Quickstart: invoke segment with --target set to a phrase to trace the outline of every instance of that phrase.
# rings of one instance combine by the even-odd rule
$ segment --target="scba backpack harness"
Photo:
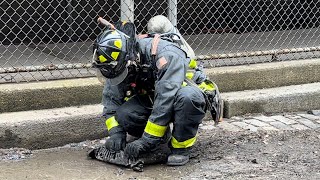
[[[182,86],[186,86],[187,85],[196,87],[201,90],[206,100],[207,108],[209,110],[213,120],[214,120],[215,124],[217,124],[222,121],[223,115],[223,101],[220,95],[219,89],[217,85],[206,77],[201,83],[197,84],[192,80],[195,71],[202,71],[204,67],[198,67],[197,64],[196,60],[192,59],[191,58],[189,65],[189,69],[187,73],[186,77]],[[159,44],[160,39],[166,40],[174,43],[179,47],[181,47],[182,43],[182,42],[179,35],[174,33],[166,33],[164,34],[146,34],[138,35],[138,38],[142,38],[153,37],[151,53],[152,57],[155,58],[157,54],[158,42]]]

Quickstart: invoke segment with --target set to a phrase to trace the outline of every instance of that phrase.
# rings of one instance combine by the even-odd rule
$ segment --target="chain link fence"
[[[135,22],[139,33],[146,33],[146,24],[151,17],[160,14],[167,16],[177,27],[194,50],[199,61],[203,61],[207,66],[224,66],[312,58],[320,57],[319,33],[320,2],[316,0],[224,0],[215,1],[201,0],[196,1],[190,0],[183,1],[173,0],[84,0],[1,0],[0,5],[0,83],[82,77],[94,76],[95,72],[91,67],[90,63],[92,56],[92,43],[103,27],[96,23],[98,15],[113,22],[127,19]]]

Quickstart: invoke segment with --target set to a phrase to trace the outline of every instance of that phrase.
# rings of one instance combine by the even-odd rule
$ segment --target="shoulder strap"
[[[179,43],[175,41],[178,41],[172,37],[177,34],[173,33],[157,34],[153,34],[154,33],[150,34],[141,34],[137,35],[137,38],[141,39],[151,37],[153,37],[151,49],[151,55],[154,59],[157,53],[158,45],[160,41],[160,39],[168,40],[168,41],[177,43]],[[177,37],[179,37],[178,35]]]
[[[160,35],[159,34],[155,34],[153,39],[152,44],[151,55],[154,56],[156,55],[158,46],[160,39]]]
[[[139,39],[141,39],[149,37],[149,34],[138,34],[137,37]]]

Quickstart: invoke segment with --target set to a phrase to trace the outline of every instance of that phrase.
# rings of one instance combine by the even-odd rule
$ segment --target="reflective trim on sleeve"
[[[192,146],[196,141],[196,137],[194,137],[185,141],[181,142],[177,141],[174,137],[172,137],[171,142],[172,147],[175,148],[187,148]]]
[[[105,121],[108,131],[109,131],[114,127],[118,126],[120,124],[116,121],[114,116],[110,117],[110,118],[106,120],[106,123]]]
[[[186,75],[187,78],[191,80],[193,78],[194,74],[193,72],[187,72]]]
[[[216,89],[213,83],[208,82],[204,81],[206,82],[203,82],[199,85],[197,86],[201,89],[207,91],[212,91]]]
[[[163,137],[166,131],[167,127],[168,126],[164,126],[158,125],[154,123],[150,122],[150,119],[147,123],[147,124],[144,131],[150,135],[158,137]]]
[[[191,59],[189,63],[189,68],[194,69],[196,68],[197,64],[197,63],[195,59]]]
[[[187,82],[184,81],[182,84],[182,87],[184,87],[188,85]]]

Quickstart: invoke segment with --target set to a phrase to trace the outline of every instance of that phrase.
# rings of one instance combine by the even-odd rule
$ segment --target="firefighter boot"
[[[186,164],[189,160],[189,156],[190,154],[189,149],[172,149],[172,154],[170,155],[169,156],[167,161],[167,165],[172,166],[181,166]]]

